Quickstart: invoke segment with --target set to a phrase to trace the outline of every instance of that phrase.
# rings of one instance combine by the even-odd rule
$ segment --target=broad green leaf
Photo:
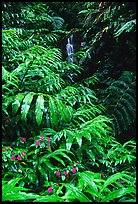
[[[136,194],[136,189],[135,189],[131,187],[127,187],[129,188],[124,188],[116,190],[115,190],[104,197],[101,201],[102,202],[108,202],[114,200],[116,198],[118,198],[127,194],[131,194],[132,193]]]
[[[56,156],[51,156],[58,161],[64,166],[66,166],[63,160],[60,158]]]
[[[75,136],[75,138],[80,148],[82,145],[82,135],[79,133],[78,132]]]
[[[113,175],[108,178],[103,185],[103,186],[100,192],[101,192],[109,185],[114,182],[119,178],[121,178],[126,175],[123,173],[117,173]]]
[[[57,127],[58,125],[59,117],[57,113],[57,106],[54,99],[51,97],[49,97],[49,106],[51,119],[52,125],[52,127]]]
[[[36,103],[35,113],[36,117],[36,121],[38,125],[38,127],[41,123],[43,115],[44,105],[44,100],[43,95],[39,95],[37,98]]]
[[[91,176],[86,172],[87,173],[84,172],[82,173],[79,174],[79,175],[84,181],[85,182],[86,182],[95,193],[98,197],[98,190],[96,184],[94,182],[94,177],[92,174]]]
[[[52,195],[40,196],[40,198],[38,198],[35,200],[33,201],[36,202],[64,202],[64,200],[56,194]]]
[[[67,139],[66,140],[66,149],[69,150],[70,150],[70,149],[72,145],[73,140],[73,136],[72,135],[68,135]]]
[[[11,201],[12,200],[13,201],[22,200],[33,199],[37,199],[35,198],[39,197],[39,195],[31,193],[20,192],[16,191],[18,192],[10,192],[4,195],[2,195],[2,201]]]
[[[30,108],[31,103],[34,95],[36,94],[32,92],[31,92],[27,94],[23,100],[23,103],[21,109],[21,119],[25,121],[26,121],[26,119],[28,112]]]
[[[77,188],[70,184],[65,184],[65,187],[70,190],[73,194],[74,196],[74,200],[76,198],[77,199],[81,202],[91,202],[91,200],[83,193]]]
[[[53,153],[47,154],[49,155],[43,156],[47,158],[52,157],[56,155],[61,155],[66,158],[71,162],[72,161],[68,155],[63,152],[64,151],[70,153],[74,155],[71,151],[64,149],[57,149],[59,150],[55,150]]]
[[[45,179],[46,180],[48,180],[48,176],[45,169],[40,165],[38,165],[38,168],[40,172],[43,176]]]
[[[18,110],[24,97],[24,94],[20,93],[18,95],[17,93],[15,100],[12,104],[12,107],[13,113],[16,113]]]
[[[21,178],[16,178],[11,180],[7,183],[7,184],[2,186],[3,193],[7,193],[5,192],[12,190],[16,184],[17,184],[20,179],[21,181]]]

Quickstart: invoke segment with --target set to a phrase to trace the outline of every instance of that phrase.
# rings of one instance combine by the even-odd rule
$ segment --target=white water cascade
[[[72,55],[74,54],[73,41],[73,35],[71,35],[67,40],[68,42],[66,46],[66,48],[68,56],[68,62],[72,62],[72,64],[75,60],[73,56]]]

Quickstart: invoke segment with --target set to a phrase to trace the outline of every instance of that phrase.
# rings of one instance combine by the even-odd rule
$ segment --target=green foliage
[[[2,201],[45,202],[136,202],[136,141],[131,134],[125,143],[121,142],[114,136],[121,135],[127,137],[123,130],[127,131],[135,123],[136,97],[135,88],[136,88],[134,67],[135,57],[135,3],[95,2],[72,2],[67,4],[63,2],[2,2],[2,21],[3,25],[2,36],[2,127],[3,134],[2,149]],[[67,61],[64,42],[72,33],[74,37],[75,64]],[[86,41],[85,46],[80,46],[82,41]]]
[[[20,186],[15,186],[19,181],[22,178],[15,178],[11,180],[7,182],[8,181],[3,181],[2,184],[2,201],[20,201],[25,200],[23,201],[30,199],[37,199],[35,198],[39,197],[39,195],[32,193],[27,193],[23,191],[28,191],[29,189],[24,188]]]
[[[113,126],[116,135],[119,135],[122,130],[124,129],[126,130],[129,126],[131,124],[135,121],[136,111],[136,94],[135,90],[136,82],[135,75],[131,72],[129,72],[125,71],[127,72],[123,72],[119,79],[112,82],[108,88],[104,90],[104,105],[105,103],[107,110],[108,108],[108,115],[113,118]]]

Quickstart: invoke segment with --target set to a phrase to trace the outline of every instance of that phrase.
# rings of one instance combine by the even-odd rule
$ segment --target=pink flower
[[[46,147],[49,149],[50,149],[50,145],[49,143]]]
[[[104,177],[104,174],[102,172],[101,176]]]
[[[57,171],[56,174],[56,176],[60,176],[61,172],[60,174],[60,171]]]
[[[67,173],[67,171],[64,171],[64,175],[68,174]]]
[[[40,146],[40,141],[37,141],[36,144],[38,146]]]
[[[50,144],[51,139],[52,138],[47,138],[47,139]]]
[[[11,156],[11,160],[14,161],[15,159],[15,157],[13,156]]]
[[[76,173],[76,168],[73,168],[72,171],[72,173]]]
[[[44,137],[43,136],[39,139],[42,141],[44,141]]]
[[[5,121],[6,125],[7,124],[10,122],[7,118]]]
[[[49,187],[48,188],[48,192],[52,192],[52,190],[53,190],[51,186]]]
[[[26,138],[22,138],[20,139],[24,142],[26,142]]]
[[[15,154],[15,152],[12,152],[12,154]]]
[[[70,178],[70,174],[68,174],[67,173],[66,178]]]
[[[125,182],[123,180],[119,183],[124,184]]]
[[[26,152],[24,152],[20,155],[23,156],[27,155],[26,154]]]
[[[17,158],[17,160],[21,160],[21,155],[18,155]]]

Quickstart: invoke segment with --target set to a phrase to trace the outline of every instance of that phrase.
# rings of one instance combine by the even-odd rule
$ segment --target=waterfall
[[[73,56],[71,55],[74,54],[73,41],[73,35],[71,35],[67,40],[66,51],[67,49],[68,58],[68,62],[74,62],[75,60]]]

